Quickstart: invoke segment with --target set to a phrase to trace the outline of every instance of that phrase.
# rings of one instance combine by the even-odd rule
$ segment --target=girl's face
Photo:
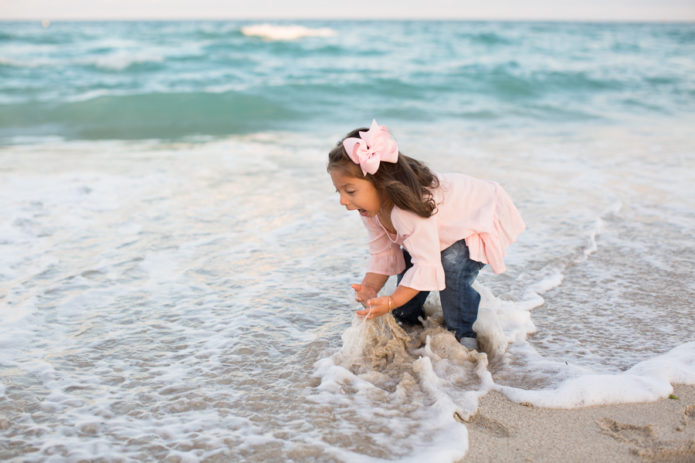
[[[336,169],[331,169],[330,175],[337,192],[340,194],[340,204],[344,206],[349,210],[358,210],[361,216],[374,217],[381,208],[381,200],[378,192],[371,182],[367,180],[346,175],[342,172]]]

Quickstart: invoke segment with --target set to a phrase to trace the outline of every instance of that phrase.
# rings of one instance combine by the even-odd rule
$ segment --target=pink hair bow
[[[352,161],[359,165],[364,175],[368,173],[372,174],[376,173],[381,161],[396,163],[398,159],[398,147],[396,142],[390,135],[385,126],[379,126],[374,119],[368,132],[359,131],[360,138],[352,137],[344,140],[343,145],[348,155]]]

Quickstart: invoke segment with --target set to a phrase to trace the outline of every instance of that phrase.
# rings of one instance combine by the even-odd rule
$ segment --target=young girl
[[[363,128],[352,131],[331,150],[327,169],[340,196],[340,204],[351,210],[358,210],[368,231],[370,256],[365,277],[360,284],[352,284],[356,298],[366,309],[357,311],[358,316],[370,319],[391,312],[401,324],[415,324],[424,316],[423,305],[430,291],[439,290],[445,324],[468,349],[478,348],[473,324],[477,317],[480,296],[471,286],[483,265],[489,264],[495,274],[505,271],[503,259],[508,246],[526,226],[507,193],[496,182],[484,181],[460,174],[434,174],[422,163],[399,152],[396,142],[385,127],[373,121],[370,129]],[[391,295],[376,297],[390,275],[397,275],[398,286]]]

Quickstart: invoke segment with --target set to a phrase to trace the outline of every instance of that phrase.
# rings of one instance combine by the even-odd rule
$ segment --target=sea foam
[[[306,37],[329,37],[338,34],[335,30],[328,28],[320,28],[314,29],[299,25],[282,25],[261,24],[257,25],[245,26],[241,28],[242,35],[260,37],[267,40],[278,41],[286,41],[295,40]]]
[[[551,143],[524,133],[525,142],[490,133],[498,148],[453,131],[442,138],[439,126],[414,133],[404,130],[398,141],[433,164],[501,181],[516,201],[529,227],[509,250],[506,273],[496,276],[484,268],[475,286],[483,298],[476,327],[484,353],[467,352],[444,327],[436,296],[428,301],[426,326],[404,329],[407,338],[381,321],[353,320],[351,287],[366,259],[366,236],[359,218],[341,211],[325,170],[325,147],[335,143],[333,136],[264,132],[211,143],[107,142],[86,141],[3,148],[0,158],[0,207],[7,218],[0,226],[0,314],[1,411],[11,425],[0,432],[14,446],[0,451],[0,459],[30,461],[62,459],[305,461],[373,461],[413,458],[455,461],[465,455],[469,436],[466,420],[475,414],[481,396],[495,389],[513,400],[551,407],[654,399],[668,395],[672,383],[693,383],[692,306],[692,197],[684,194],[692,183],[692,155],[679,155],[692,139],[629,133],[623,138],[602,135],[594,143],[586,133]],[[423,141],[452,138],[452,156],[436,155],[450,148]],[[639,148],[660,145],[667,153],[644,154]],[[475,160],[461,154],[469,145],[480,154]],[[274,46],[249,39],[261,48]]]

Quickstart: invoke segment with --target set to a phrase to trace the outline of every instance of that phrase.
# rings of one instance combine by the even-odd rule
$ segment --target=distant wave
[[[259,25],[245,26],[241,28],[242,34],[246,36],[257,36],[269,40],[286,41],[299,39],[305,37],[327,37],[337,35],[336,31],[329,28],[323,28],[313,29],[297,25],[290,25],[286,26],[282,25],[261,24]]]
[[[269,128],[298,118],[297,111],[261,95],[229,91],[222,93],[192,92],[169,92],[119,95],[93,91],[92,98],[59,103],[51,102],[44,103],[32,102],[4,104],[0,106],[0,139],[18,134],[42,136],[62,136],[67,138],[96,139],[173,139],[188,136],[208,135],[213,136],[254,131],[260,127]]]
[[[24,67],[37,67],[43,65],[47,61],[43,60],[39,61],[40,60],[23,61],[25,62],[19,61],[14,59],[6,58],[0,56],[0,67],[15,67],[19,68]]]
[[[63,66],[71,64],[93,66],[98,69],[110,71],[121,71],[130,69],[139,65],[143,65],[157,63],[162,63],[166,60],[164,56],[146,52],[118,52],[109,55],[81,58],[60,60],[60,58],[40,58],[18,59],[8,58],[0,56],[0,67],[21,68],[56,67]]]
[[[134,53],[124,51],[95,58],[92,62],[96,67],[107,70],[116,71],[121,71],[129,68],[135,65],[147,63],[160,63],[164,61],[164,57],[157,54],[145,52],[138,52]]]

